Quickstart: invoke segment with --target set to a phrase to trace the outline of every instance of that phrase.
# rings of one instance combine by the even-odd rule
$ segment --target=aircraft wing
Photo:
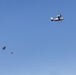
[[[59,18],[63,16],[60,14],[56,16]]]
[[[61,13],[60,15],[57,15],[57,19],[58,17],[59,21],[62,16]]]

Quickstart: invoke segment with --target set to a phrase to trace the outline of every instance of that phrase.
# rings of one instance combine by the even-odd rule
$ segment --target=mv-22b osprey
[[[58,14],[56,18],[51,17],[51,21],[59,21],[64,20],[64,19],[61,14],[59,16]]]

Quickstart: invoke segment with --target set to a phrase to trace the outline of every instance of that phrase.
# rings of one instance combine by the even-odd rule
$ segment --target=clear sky
[[[0,75],[76,75],[76,0],[0,0]],[[64,18],[64,20],[60,22],[52,22],[50,21],[50,17],[56,17],[57,14],[62,14],[62,15]],[[2,50],[3,45],[7,47],[5,51]],[[9,53],[13,50],[14,54]]]

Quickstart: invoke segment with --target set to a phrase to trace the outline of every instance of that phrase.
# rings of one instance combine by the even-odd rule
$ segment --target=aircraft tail
[[[53,21],[53,17],[51,17],[51,21]]]

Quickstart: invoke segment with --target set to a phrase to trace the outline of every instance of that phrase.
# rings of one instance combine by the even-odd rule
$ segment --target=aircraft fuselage
[[[58,18],[51,18],[51,21],[60,21],[65,19],[62,17]]]

